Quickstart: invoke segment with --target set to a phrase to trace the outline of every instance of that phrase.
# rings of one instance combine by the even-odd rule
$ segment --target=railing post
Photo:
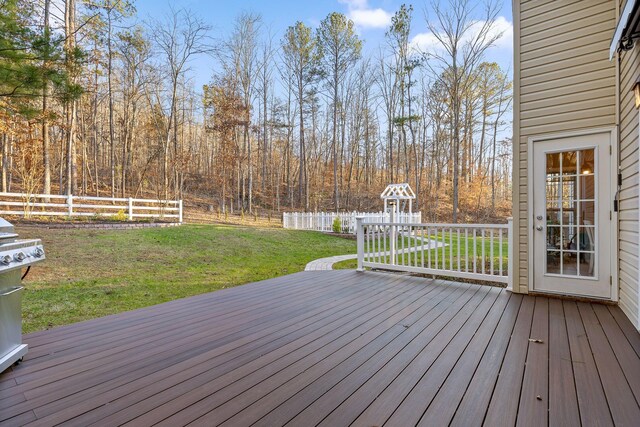
[[[73,195],[71,194],[70,193],[67,197],[68,216],[71,217],[72,217],[73,213]]]
[[[130,196],[128,199],[128,217],[129,221],[133,221],[133,200]]]
[[[181,224],[183,221],[183,201],[181,198],[178,203],[179,203],[179,223]]]
[[[356,225],[357,247],[357,271],[360,272],[364,271],[363,262],[364,264],[364,236],[363,217],[356,217]]]
[[[391,257],[390,262],[391,266],[396,264],[396,254],[397,226],[394,224],[396,220],[395,215],[395,206],[392,206],[392,208],[390,211],[390,254]]]
[[[507,253],[508,260],[507,267],[508,273],[507,286],[506,290],[513,291],[513,281],[514,267],[513,262],[514,240],[513,235],[514,231],[513,226],[513,219],[511,216],[508,220],[508,255]]]

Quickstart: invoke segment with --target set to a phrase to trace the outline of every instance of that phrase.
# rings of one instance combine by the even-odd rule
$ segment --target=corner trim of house
[[[513,96],[513,131],[512,142],[513,148],[512,159],[513,163],[512,174],[512,201],[513,233],[512,288],[514,292],[521,293],[526,293],[526,289],[522,289],[520,277],[520,228],[521,224],[520,211],[520,184],[522,171],[516,165],[520,165],[520,158],[521,154],[520,147],[520,74],[521,70],[520,63],[520,40],[521,36],[520,13],[520,0],[512,0],[513,22],[514,29],[513,34],[514,55]]]
[[[528,252],[528,292],[535,292],[534,287],[534,272],[533,265],[535,252],[532,248],[533,236],[532,230],[534,226],[532,213],[534,192],[533,181],[533,150],[535,142],[590,135],[609,133],[611,146],[610,193],[612,196],[616,194],[617,188],[618,158],[618,152],[617,148],[618,144],[617,132],[618,126],[605,127],[586,129],[557,133],[532,136],[528,138],[527,149],[528,153],[527,166],[528,173],[527,176],[527,240],[531,243]],[[613,211],[612,205],[611,210],[612,215],[610,223],[610,232],[612,237],[610,259],[612,283],[610,301],[614,302],[618,302],[618,290],[619,286],[618,279],[618,248],[619,244],[618,239],[618,213]]]

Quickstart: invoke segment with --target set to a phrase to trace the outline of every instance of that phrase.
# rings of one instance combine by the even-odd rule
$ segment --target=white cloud
[[[357,9],[349,11],[348,16],[355,24],[357,26],[363,28],[386,28],[390,26],[392,15],[380,8],[374,9]]]
[[[440,43],[434,34],[430,32],[426,32],[424,33],[420,33],[416,35],[412,38],[410,42],[410,46],[413,51],[421,52],[425,52],[430,51],[436,49],[440,46]]]
[[[351,9],[366,9],[368,1],[366,0],[339,0],[339,3],[345,4]]]
[[[340,3],[345,4],[351,9],[366,9],[367,7],[367,0],[338,0]]]
[[[368,0],[339,0],[340,3],[347,5],[348,9],[347,17],[352,20],[357,27],[362,28],[386,28],[390,26],[391,22],[392,14],[381,8],[371,8],[368,4]]]
[[[504,17],[500,15],[496,20],[490,32],[491,36],[498,36],[491,49],[508,49],[510,53],[513,48],[513,24]],[[441,48],[440,43],[435,35],[429,31],[415,35],[411,40],[411,48],[421,52],[437,50]],[[468,41],[475,37],[482,27],[485,21],[476,21],[471,27],[462,41]]]

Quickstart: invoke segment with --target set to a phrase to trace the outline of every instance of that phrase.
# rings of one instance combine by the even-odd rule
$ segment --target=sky
[[[411,39],[413,45],[423,48],[434,43],[434,36],[428,32],[425,17],[433,14],[425,7],[430,3],[421,0],[414,2],[398,0],[223,0],[172,0],[171,5],[175,8],[186,8],[196,12],[202,19],[213,27],[212,36],[216,39],[223,39],[232,31],[234,18],[242,11],[254,12],[261,15],[265,28],[274,35],[274,41],[279,41],[287,27],[299,21],[315,28],[329,13],[335,11],[343,13],[355,22],[359,37],[365,41],[363,48],[364,54],[375,54],[384,42],[384,35],[391,21],[391,17],[403,3],[413,4],[414,9]],[[487,51],[487,60],[496,62],[505,70],[511,72],[513,51],[512,42],[513,34],[511,0],[502,0],[501,9],[495,28],[503,34],[494,46]],[[191,75],[197,89],[210,81],[216,62],[210,57],[199,57],[191,63]],[[135,2],[139,19],[160,18],[168,12],[170,3],[165,0],[139,0]],[[481,12],[481,3],[470,2]]]

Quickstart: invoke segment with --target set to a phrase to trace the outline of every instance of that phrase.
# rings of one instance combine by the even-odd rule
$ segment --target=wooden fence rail
[[[334,223],[337,217],[340,222],[339,229],[341,233],[345,233],[356,234],[356,217],[363,217],[365,222],[390,222],[390,217],[388,213],[380,212],[342,212],[341,213],[331,212],[299,212],[283,213],[283,228],[289,229],[321,231],[326,232],[334,232]],[[421,212],[415,213],[401,213],[393,221],[405,223],[421,223]]]
[[[164,200],[133,198],[116,198],[68,195],[15,193],[0,193],[0,215],[17,215],[27,218],[35,216],[51,216],[82,217],[108,217],[121,216],[130,221],[140,218],[154,218],[183,223],[183,200]]]

